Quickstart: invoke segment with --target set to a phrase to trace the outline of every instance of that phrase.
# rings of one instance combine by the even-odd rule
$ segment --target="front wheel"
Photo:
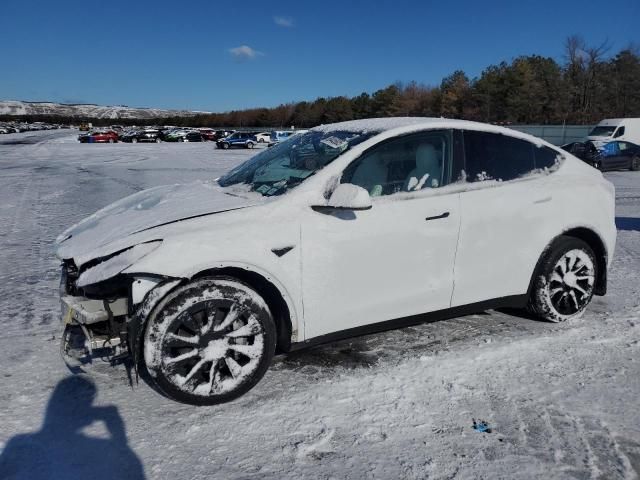
[[[222,146],[223,149],[229,149],[230,145],[227,143],[223,143]]]
[[[253,149],[254,148],[254,144],[252,142],[248,142],[247,144],[247,148],[249,149]]]
[[[242,282],[226,277],[213,277],[197,280],[178,289],[163,300],[151,317],[146,328],[144,340],[144,358],[147,370],[160,391],[174,400],[195,405],[208,405],[222,403],[236,398],[247,392],[261,379],[271,362],[275,351],[276,333],[274,322],[268,307],[258,293]]]
[[[639,171],[640,169],[640,157],[638,156],[634,156],[631,161],[631,165],[630,170],[635,171]]]
[[[583,241],[574,237],[560,236],[548,249],[541,261],[533,283],[529,307],[535,314],[543,319],[553,322],[559,322],[582,315],[593,296],[597,270],[597,263],[592,249]]]

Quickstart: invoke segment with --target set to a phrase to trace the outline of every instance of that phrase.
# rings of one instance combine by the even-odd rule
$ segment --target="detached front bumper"
[[[129,355],[126,337],[125,321],[128,307],[127,297],[114,300],[94,300],[76,296],[64,295],[61,298],[61,316],[63,327],[60,349],[62,358],[69,369],[75,373],[86,372],[98,362],[105,364],[112,365]]]
[[[61,317],[64,325],[73,324],[94,324],[109,321],[110,318],[127,315],[128,311],[128,298],[120,298],[113,301],[103,300],[94,300],[79,296],[63,295],[60,300],[61,302]]]
[[[72,372],[90,371],[97,364],[113,365],[121,362],[131,356],[136,360],[136,346],[140,342],[144,320],[156,304],[174,287],[180,283],[180,279],[121,276],[114,282],[111,277],[104,280],[98,274],[96,278],[105,289],[97,288],[92,283],[88,291],[79,280],[80,273],[71,260],[63,263],[61,275],[60,288],[61,320],[63,331],[60,348],[63,359]],[[101,263],[103,269],[108,267],[108,261]]]

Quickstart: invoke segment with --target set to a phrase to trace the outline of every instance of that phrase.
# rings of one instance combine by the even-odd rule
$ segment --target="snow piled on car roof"
[[[317,126],[309,131],[327,133],[335,131],[359,132],[372,132],[381,133],[394,130],[394,134],[401,134],[419,130],[423,127],[428,128],[457,129],[463,129],[503,134],[530,141],[539,146],[544,145],[554,147],[549,143],[537,137],[510,128],[478,122],[456,119],[428,117],[391,117],[387,118],[374,118],[342,122]]]
[[[372,131],[381,132],[397,128],[414,125],[437,122],[443,120],[439,118],[419,117],[392,117],[390,118],[374,118],[348,121],[318,126],[311,129],[313,131],[327,132],[336,130],[343,131],[351,131],[355,132]]]

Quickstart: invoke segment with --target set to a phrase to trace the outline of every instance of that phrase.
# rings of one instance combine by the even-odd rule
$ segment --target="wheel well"
[[[607,288],[607,252],[604,243],[601,239],[598,234],[587,228],[579,227],[565,231],[561,235],[580,239],[589,245],[593,251],[596,257],[597,267],[597,273],[596,282],[594,288],[594,294],[602,296],[606,294]],[[534,275],[532,275],[528,292],[530,297],[533,284],[541,263],[549,249],[559,237],[559,235],[550,242],[542,253],[535,268]]]
[[[594,288],[594,293],[597,295],[605,295],[607,290],[607,252],[604,243],[598,234],[587,228],[581,227],[569,230],[563,233],[564,236],[568,236],[580,239],[589,245],[595,254],[597,263],[597,273],[596,282]]]
[[[224,267],[220,268],[206,270],[195,275],[193,279],[214,275],[223,275],[235,278],[247,284],[254,289],[266,302],[273,316],[277,332],[276,353],[289,352],[291,345],[292,325],[290,312],[286,302],[276,286],[260,274],[245,269],[234,267]]]

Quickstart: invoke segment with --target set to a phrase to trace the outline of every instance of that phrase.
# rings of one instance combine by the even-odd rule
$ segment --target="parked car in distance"
[[[189,131],[182,129],[172,129],[163,133],[163,140],[167,142],[183,142],[186,135]]]
[[[584,142],[573,142],[561,146],[562,149],[570,153],[580,159],[593,166],[594,159],[599,155],[599,151],[595,145],[592,141],[588,141]]]
[[[299,133],[305,133],[309,130],[277,130],[270,133],[270,145],[276,144],[282,141],[286,140],[292,136]]]
[[[640,144],[640,118],[618,118],[616,119],[605,119],[598,123],[592,130],[587,137],[587,141],[592,141],[597,148],[613,140],[628,141],[636,144]]]
[[[144,129],[126,133],[119,139],[124,142],[134,143],[143,142],[150,142],[157,143],[161,142],[160,133],[158,130],[152,129]]]
[[[271,136],[270,132],[261,132],[255,134],[255,137],[258,143],[269,143],[271,138]]]
[[[210,128],[201,128],[199,129],[198,129],[202,137],[203,141],[215,141],[216,139],[216,131]]]
[[[618,140],[604,144],[597,148],[593,142],[575,142],[561,147],[566,150],[590,165],[602,171],[626,169],[636,171],[640,170],[640,146],[636,144],[626,141],[616,141]]]
[[[204,141],[200,132],[196,130],[179,129],[168,132],[164,136],[164,140],[168,142],[199,142]]]
[[[216,138],[215,139],[216,141],[220,139],[224,138],[236,132],[234,131],[236,130],[216,130],[215,134]]]
[[[203,138],[200,132],[198,131],[189,131],[184,137],[184,142],[202,142]]]
[[[61,351],[70,367],[82,369],[92,356],[138,359],[157,388],[170,398],[190,404],[216,404],[234,399],[251,389],[263,376],[276,352],[285,352],[351,336],[502,307],[527,309],[540,318],[556,323],[581,316],[594,295],[604,295],[616,239],[614,188],[601,174],[571,154],[537,138],[506,128],[473,122],[438,118],[383,118],[322,125],[261,152],[213,182],[153,188],[122,199],[62,233],[56,241],[56,254],[62,261],[61,299],[64,324]]]
[[[78,136],[78,140],[82,143],[117,143],[119,138],[117,133],[112,131],[95,131],[88,134]]]
[[[256,145],[257,141],[253,133],[251,132],[236,132],[215,142],[217,147],[217,148],[228,149],[234,147],[239,147],[251,149]]]

